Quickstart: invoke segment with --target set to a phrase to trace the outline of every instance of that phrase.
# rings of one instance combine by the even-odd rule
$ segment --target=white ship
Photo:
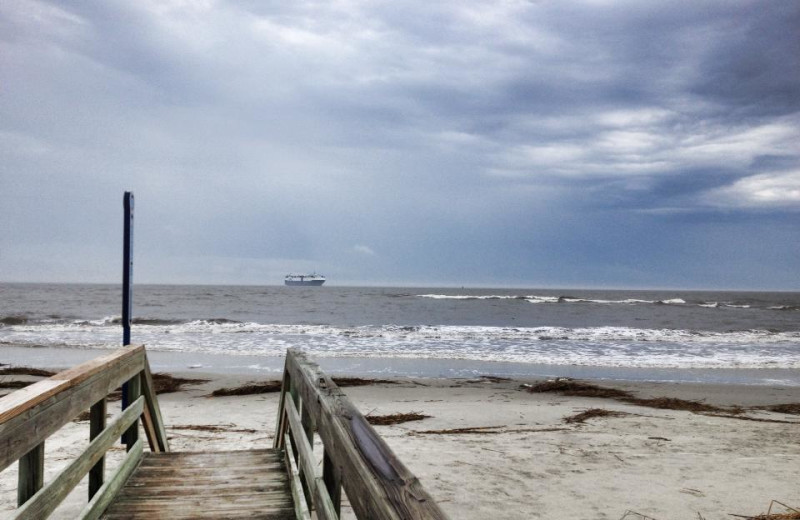
[[[286,286],[320,286],[325,283],[326,279],[323,275],[313,273],[311,274],[289,274],[285,276],[284,282]]]

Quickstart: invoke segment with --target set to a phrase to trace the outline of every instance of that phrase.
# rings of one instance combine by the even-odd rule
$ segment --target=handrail
[[[14,518],[42,518],[47,516],[86,474],[90,473],[89,502],[81,517],[96,518],[104,510],[97,505],[106,503],[116,492],[136,465],[142,453],[142,443],[138,439],[138,421],[141,416],[148,443],[152,451],[170,451],[155,392],[144,346],[124,348],[79,365],[0,398],[0,471],[19,459],[18,507]],[[44,443],[49,436],[91,406],[90,427],[92,443],[80,455],[45,486],[43,481]],[[105,422],[105,402],[108,394],[126,382],[141,391],[141,395],[133,395],[131,404],[106,427]],[[104,482],[104,454],[117,437],[126,430],[137,434],[127,434],[128,456],[108,482]]]
[[[357,518],[386,520],[419,519],[439,520],[448,518],[421,485],[419,481],[402,463],[336,384],[299,350],[289,348],[287,352],[274,447],[284,449],[295,464],[287,464],[294,495],[304,497],[305,504],[295,505],[299,519],[309,514],[301,506],[315,511],[320,519],[339,519],[341,488],[345,490]],[[324,449],[322,475],[316,475],[316,460],[312,457],[313,435],[317,431]]]

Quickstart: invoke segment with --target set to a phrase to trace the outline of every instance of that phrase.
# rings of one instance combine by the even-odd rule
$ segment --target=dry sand
[[[397,383],[345,388],[354,403],[368,416],[417,411],[432,416],[424,420],[375,428],[453,519],[644,519],[730,519],[732,514],[753,515],[765,512],[772,499],[800,508],[800,416],[749,409],[744,417],[784,422],[755,421],[644,407],[607,399],[529,393],[519,388],[523,381],[473,380],[401,380]],[[231,397],[203,397],[215,388],[245,384],[245,378],[192,373],[183,376],[212,378],[206,383],[159,397],[173,450],[243,449],[272,446],[278,394]],[[642,397],[676,397],[723,406],[751,406],[800,402],[799,387],[757,387],[608,382],[599,384],[629,390]],[[46,443],[47,476],[52,476],[85,446],[89,422],[70,423]],[[0,473],[0,517],[13,510],[16,493],[16,464]],[[626,413],[621,416],[598,417],[581,424],[566,424],[564,418],[594,407]],[[85,501],[85,481],[58,512],[57,517],[72,518]],[[423,432],[459,428],[485,428],[479,433],[443,434]],[[110,467],[122,456],[119,448],[110,455]],[[216,426],[215,431],[197,430],[195,426]]]

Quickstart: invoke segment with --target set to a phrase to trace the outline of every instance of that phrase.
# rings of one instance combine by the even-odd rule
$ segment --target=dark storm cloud
[[[791,225],[800,209],[800,6],[795,2],[451,2],[438,3],[84,2],[17,1],[0,5],[0,178],[0,279],[115,279],[119,196],[125,188],[137,193],[140,276],[152,281],[275,282],[286,271],[306,268],[325,271],[339,281],[360,282],[734,286],[745,277],[751,286],[796,287],[797,274],[782,261],[753,254],[735,262],[729,258],[742,237],[790,255],[799,236]],[[727,278],[702,270],[684,273],[677,265],[712,261],[730,262]]]

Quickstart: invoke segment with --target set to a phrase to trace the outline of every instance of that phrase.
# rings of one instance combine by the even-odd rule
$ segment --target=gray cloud
[[[797,288],[797,271],[781,259],[796,252],[800,181],[800,32],[800,8],[793,1],[752,2],[547,2],[382,4],[378,3],[120,2],[63,3],[23,0],[0,6],[0,280],[114,280],[117,275],[121,191],[133,188],[137,197],[137,273],[142,281],[277,283],[281,274],[303,268],[325,272],[334,283],[572,284]],[[781,252],[768,258],[745,247],[733,257],[742,240]],[[680,269],[703,262],[717,264],[716,269]]]

